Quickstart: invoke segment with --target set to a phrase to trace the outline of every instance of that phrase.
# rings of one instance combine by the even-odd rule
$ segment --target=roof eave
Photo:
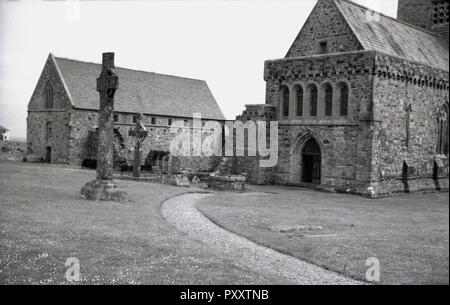
[[[341,10],[340,5],[339,5],[335,2],[338,0],[332,0],[333,3],[349,27],[353,34],[356,38],[358,41],[360,45],[364,50],[368,50],[367,46],[365,45],[357,33],[357,32],[351,23],[348,19],[345,13]]]

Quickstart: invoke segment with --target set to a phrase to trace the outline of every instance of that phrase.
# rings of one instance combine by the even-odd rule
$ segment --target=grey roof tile
[[[117,67],[116,71],[119,76],[119,88],[115,97],[115,111],[122,112],[139,113],[180,117],[192,117],[194,113],[201,113],[203,118],[219,120],[225,120],[224,116],[205,81],[134,70]],[[101,71],[101,64],[92,63],[58,57],[54,57],[70,93],[75,108],[98,110],[99,106],[99,95],[96,89],[96,80],[99,76]]]
[[[447,41],[441,37],[425,30],[421,29],[398,20],[378,13],[371,17],[372,10],[348,0],[334,0],[336,4],[362,44],[365,50],[375,50],[383,53],[426,64],[433,67],[448,71],[449,69],[449,45]]]

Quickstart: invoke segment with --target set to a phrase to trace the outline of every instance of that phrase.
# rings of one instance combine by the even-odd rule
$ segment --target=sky
[[[265,85],[263,75],[264,61],[284,57],[315,4],[316,0],[175,0],[166,1],[146,0],[125,1],[25,0],[0,0],[0,124],[10,129],[12,138],[26,138],[26,127],[27,105],[49,53],[57,56],[92,62],[101,62],[101,53],[106,52],[115,52],[115,65],[121,67],[206,80],[214,96],[227,119],[233,119],[243,111],[246,104],[265,103]],[[359,3],[390,16],[396,16],[397,0],[355,0]]]

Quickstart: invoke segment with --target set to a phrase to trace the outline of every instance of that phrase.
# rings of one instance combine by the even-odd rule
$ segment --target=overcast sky
[[[196,1],[80,1],[0,0],[0,124],[10,129],[12,137],[26,137],[26,127],[27,105],[49,52],[57,56],[101,63],[101,52],[112,51],[116,53],[116,66],[206,80],[225,116],[230,119],[241,113],[245,104],[264,103],[265,85],[263,78],[263,62],[268,59],[283,58],[313,8],[317,0],[239,1],[214,0]],[[397,0],[357,0],[362,4],[391,16],[396,16]]]

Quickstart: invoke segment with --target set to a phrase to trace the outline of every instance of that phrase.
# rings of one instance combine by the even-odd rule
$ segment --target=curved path
[[[344,284],[362,284],[362,283],[348,278],[320,267],[255,243],[240,236],[225,230],[214,223],[197,210],[195,204],[201,199],[212,195],[204,194],[185,194],[180,196],[174,197],[166,201],[162,205],[162,215],[167,221],[178,229],[184,232],[191,238],[199,241],[205,244],[218,253],[218,255],[225,255],[230,258],[239,266],[245,270],[249,268],[255,271],[265,274],[274,274],[286,279],[286,282],[294,284],[319,285],[323,284],[327,285]]]

